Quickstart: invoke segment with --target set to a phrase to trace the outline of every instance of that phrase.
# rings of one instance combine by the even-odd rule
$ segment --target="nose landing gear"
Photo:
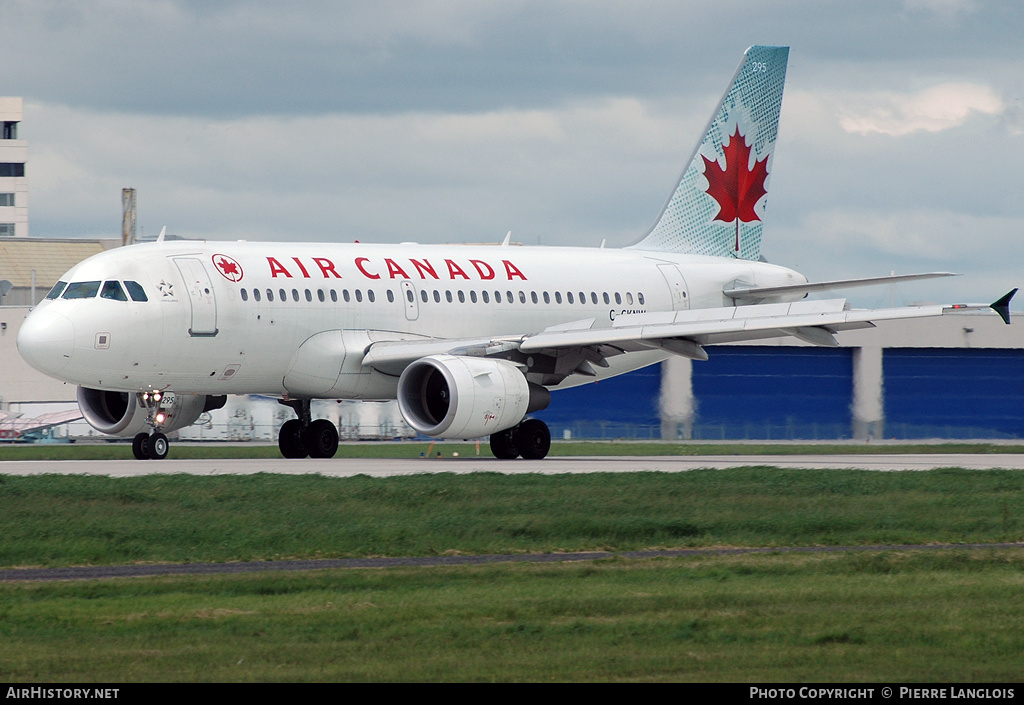
[[[158,432],[151,434],[145,432],[141,432],[134,437],[132,447],[134,457],[139,460],[146,460],[150,459],[159,460],[164,459],[167,455],[169,448],[169,441],[165,434]]]
[[[167,457],[169,449],[169,440],[165,434],[156,430],[159,425],[163,423],[165,414],[161,409],[161,403],[164,395],[160,391],[152,393],[143,393],[138,396],[148,411],[147,423],[151,428],[153,432],[141,432],[133,438],[132,448],[134,457],[139,460],[161,460]]]

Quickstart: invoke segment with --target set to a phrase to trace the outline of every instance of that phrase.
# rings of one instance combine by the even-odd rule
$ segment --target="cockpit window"
[[[82,299],[95,297],[100,287],[100,281],[90,281],[88,282],[74,282],[68,285],[62,296],[63,299]]]
[[[148,301],[148,298],[144,290],[141,285],[134,281],[125,281],[124,284],[133,301],[142,302]]]
[[[55,299],[59,298],[61,294],[67,286],[67,283],[62,281],[58,281],[52,288],[45,298],[48,299]]]
[[[119,282],[115,281],[108,281],[103,284],[100,296],[102,298],[120,301],[127,301],[127,297]]]

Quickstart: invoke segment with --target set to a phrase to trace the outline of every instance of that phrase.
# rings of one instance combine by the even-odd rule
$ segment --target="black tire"
[[[490,436],[490,445],[491,451],[495,458],[506,460],[511,460],[519,457],[519,450],[516,444],[515,439],[514,429],[507,429]]]
[[[549,453],[551,440],[549,429],[546,424],[538,419],[528,419],[519,425],[515,432],[515,442],[523,459],[543,459]]]
[[[336,454],[338,447],[338,430],[331,421],[324,419],[316,419],[302,433],[303,444],[310,457],[317,458],[331,458]]]
[[[301,422],[297,419],[291,419],[283,424],[279,433],[279,447],[280,451],[285,458],[294,459],[305,458],[308,453],[302,441],[302,427]]]
[[[167,457],[169,449],[169,442],[165,434],[158,432],[151,435],[148,442],[148,453],[150,458],[156,460],[161,460]]]
[[[151,458],[148,451],[149,447],[149,434],[143,432],[138,434],[133,438],[132,449],[134,457],[138,460],[147,460]]]

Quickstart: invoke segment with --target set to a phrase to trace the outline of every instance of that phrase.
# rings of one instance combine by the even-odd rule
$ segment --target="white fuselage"
[[[46,299],[28,316],[19,334],[19,347],[28,362],[49,375],[90,388],[125,391],[171,390],[179,393],[289,395],[288,376],[302,342],[323,331],[343,331],[344,355],[333,358],[350,381],[331,388],[328,398],[394,399],[397,377],[362,366],[363,352],[374,341],[386,340],[520,336],[572,321],[595,319],[595,326],[610,326],[618,314],[731,306],[721,291],[732,286],[775,286],[802,283],[806,279],[791,270],[765,263],[639,250],[470,245],[195,242],[161,242],[110,250],[80,263],[63,277],[64,284],[101,283],[96,295]],[[663,350],[617,356],[599,376],[617,374],[665,359]],[[129,295],[103,297],[107,282],[138,283],[147,301]],[[592,381],[576,376],[561,386]]]

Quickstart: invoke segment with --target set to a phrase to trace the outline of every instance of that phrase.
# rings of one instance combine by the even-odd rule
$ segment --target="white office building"
[[[23,115],[23,101],[21,97],[0,97],[0,237],[28,237],[28,190],[26,174],[27,150],[27,141],[18,138],[18,129]]]

